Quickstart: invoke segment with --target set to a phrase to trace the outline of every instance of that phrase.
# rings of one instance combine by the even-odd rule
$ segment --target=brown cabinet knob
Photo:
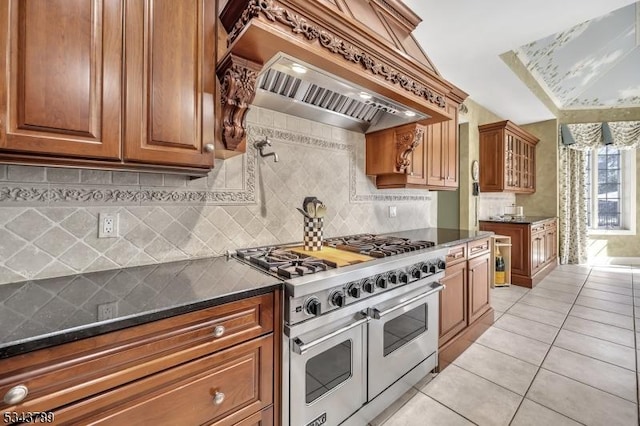
[[[205,144],[204,149],[206,152],[210,153],[214,152],[214,145],[212,144]]]
[[[28,393],[28,388],[23,385],[18,385],[11,388],[4,396],[3,401],[7,404],[12,405],[17,404],[23,401],[26,397]]]

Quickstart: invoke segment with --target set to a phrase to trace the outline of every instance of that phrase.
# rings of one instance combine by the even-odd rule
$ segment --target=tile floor
[[[496,317],[494,325],[488,330],[451,365],[425,385],[418,386],[404,396],[404,405],[384,422],[385,426],[465,425],[469,424],[486,425],[638,425],[638,381],[640,377],[640,267],[561,265],[532,290],[515,286],[493,289],[491,295]]]

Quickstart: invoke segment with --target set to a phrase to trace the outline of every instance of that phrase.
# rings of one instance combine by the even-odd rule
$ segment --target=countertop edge
[[[80,327],[76,329],[67,329],[45,337],[36,337],[22,341],[0,348],[0,360],[34,351],[77,341],[82,339],[95,337],[104,334],[184,314],[244,299],[269,293],[282,288],[283,282],[275,282],[264,286],[212,298],[169,308],[124,317],[112,321]]]

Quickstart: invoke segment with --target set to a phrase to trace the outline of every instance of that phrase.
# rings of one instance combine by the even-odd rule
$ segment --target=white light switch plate
[[[389,217],[392,218],[397,217],[397,207],[395,206],[390,206],[389,209]]]

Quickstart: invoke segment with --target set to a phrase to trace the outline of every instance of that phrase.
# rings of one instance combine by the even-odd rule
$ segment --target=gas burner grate
[[[413,241],[409,239],[391,236],[379,236],[371,234],[360,234],[351,236],[332,238],[325,240],[324,244],[337,249],[345,250],[367,255],[378,258],[386,257],[427,248],[435,246],[435,243],[428,241]]]
[[[337,267],[336,263],[326,260],[320,259],[307,255],[276,247],[261,247],[263,248],[244,249],[236,251],[238,256],[261,268],[284,278],[288,279],[323,271]]]

